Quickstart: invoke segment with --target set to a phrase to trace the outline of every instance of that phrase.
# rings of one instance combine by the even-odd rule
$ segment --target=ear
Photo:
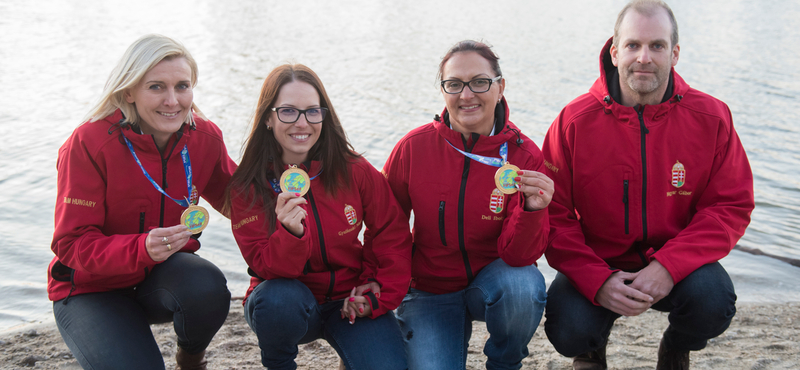
[[[612,64],[616,67],[618,67],[618,61],[617,48],[612,43],[612,45],[609,50],[612,61]]]
[[[130,89],[126,89],[125,91],[124,89],[123,95],[126,101],[131,104],[135,103],[135,100],[130,91]]]
[[[506,80],[503,78],[501,78],[498,84],[499,88],[499,95],[498,100],[502,99],[505,87]]]
[[[677,44],[673,47],[672,54],[672,67],[673,67],[678,63],[680,50],[680,46],[681,45]]]

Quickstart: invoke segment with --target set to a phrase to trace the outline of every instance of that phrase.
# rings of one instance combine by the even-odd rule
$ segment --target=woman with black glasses
[[[543,174],[544,162],[539,148],[508,120],[508,107],[503,95],[505,85],[496,55],[486,44],[473,41],[458,42],[444,57],[439,68],[440,84],[446,107],[432,122],[411,131],[396,145],[383,170],[396,197],[405,213],[405,221],[414,211],[412,286],[397,312],[411,369],[464,368],[473,319],[485,321],[490,335],[484,349],[488,369],[519,369],[528,352],[527,347],[541,319],[546,299],[544,279],[534,264],[546,247],[549,228],[547,207],[553,195],[553,182]]]
[[[407,369],[398,323],[392,311],[398,306],[407,291],[410,279],[411,238],[408,227],[384,177],[351,147],[320,80],[311,69],[298,64],[280,66],[270,73],[263,85],[251,131],[240,166],[234,174],[229,189],[233,233],[253,276],[244,304],[246,320],[258,337],[263,365],[271,369],[294,369],[299,345],[322,337],[333,346],[348,369]],[[373,244],[363,247],[358,238],[363,223],[373,234]]]

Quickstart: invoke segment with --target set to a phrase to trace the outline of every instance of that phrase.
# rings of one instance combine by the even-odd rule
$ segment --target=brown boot
[[[575,357],[573,360],[573,370],[603,370],[607,369],[606,356],[606,349],[607,341],[602,347],[594,351],[588,352]]]
[[[183,349],[179,347],[176,355],[177,369],[182,370],[207,370],[207,362],[204,358],[205,354],[205,349],[199,353],[195,354],[190,354]]]
[[[658,351],[658,358],[656,370],[688,370],[690,367],[690,356],[688,350],[668,350],[665,345],[663,336]]]

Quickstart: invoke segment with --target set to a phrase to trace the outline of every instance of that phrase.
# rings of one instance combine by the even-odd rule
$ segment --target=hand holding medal
[[[192,234],[184,225],[177,225],[172,227],[152,229],[148,234],[145,240],[146,249],[150,257],[155,261],[163,261],[183,248],[187,243]]]
[[[279,194],[276,200],[276,206],[275,210],[277,219],[287,231],[298,237],[302,237],[304,233],[304,228],[302,222],[307,216],[307,212],[299,205],[307,204],[305,198],[302,198],[299,193],[283,191]]]
[[[517,189],[523,193],[525,201],[524,209],[527,211],[535,211],[543,209],[547,207],[552,199],[554,192],[554,184],[552,179],[540,172],[523,170],[517,170],[515,181]]]

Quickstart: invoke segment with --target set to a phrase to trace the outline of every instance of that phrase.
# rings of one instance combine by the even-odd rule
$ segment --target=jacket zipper
[[[641,243],[642,247],[646,247],[647,235],[647,217],[646,212],[647,208],[646,204],[647,184],[646,146],[646,135],[650,132],[645,125],[643,114],[644,112],[644,107],[642,104],[637,111],[640,124],[641,160],[642,158],[642,236],[642,241]],[[640,247],[637,250],[645,267],[648,263],[647,259]]]
[[[145,212],[140,212],[139,219],[139,233],[144,233],[145,223]]]
[[[161,187],[165,192],[168,187],[167,180],[167,167],[168,161],[178,143],[178,139],[176,139],[173,144],[172,148],[171,148],[169,153],[166,157],[161,159],[162,163],[162,183]],[[166,197],[162,192],[161,197],[161,203],[160,212],[159,227],[164,227],[165,206],[166,202]],[[153,138],[154,143],[155,145],[155,138]],[[191,193],[186,196],[190,197]],[[159,152],[160,156],[161,154],[160,150]]]
[[[445,201],[440,201],[439,206],[439,229],[440,237],[441,241],[444,246],[447,246],[445,234]]]
[[[622,200],[625,207],[624,213],[625,229],[625,234],[628,235],[629,233],[629,210],[628,189],[629,185],[628,180],[623,180],[623,198]]]
[[[471,160],[465,156],[460,189],[458,205],[458,228],[459,248],[461,252],[466,272],[468,283],[472,282],[474,278],[473,272],[472,272],[466,248],[464,234],[464,206],[467,181]],[[477,141],[477,137],[474,137],[472,147],[467,147],[466,142],[464,142],[465,151],[471,153],[472,149]]]
[[[310,189],[307,195],[313,212],[318,234],[321,254],[323,262],[326,267],[330,272],[330,281],[328,291],[325,296],[326,302],[332,301],[331,296],[332,295],[335,283],[335,272],[330,264],[328,260],[323,231],[318,211]]]

